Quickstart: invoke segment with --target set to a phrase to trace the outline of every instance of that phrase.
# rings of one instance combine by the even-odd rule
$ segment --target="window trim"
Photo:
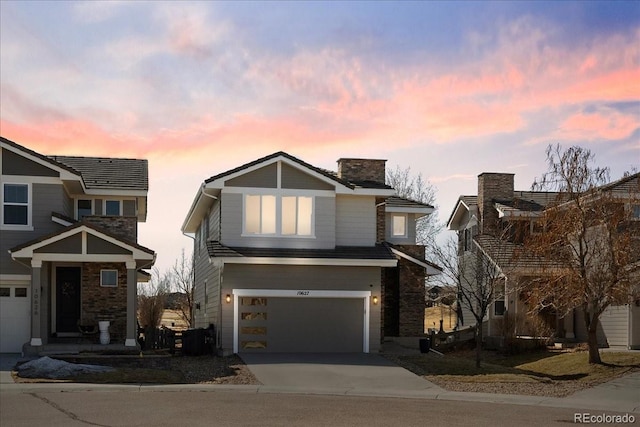
[[[299,192],[273,192],[249,191],[242,193],[242,232],[241,237],[250,237],[259,238],[270,237],[290,239],[316,239],[316,224],[315,220],[316,216],[316,195],[302,194]],[[261,214],[262,216],[262,197],[267,196],[275,197],[275,233],[249,233],[247,230],[247,198],[250,196],[260,196]],[[283,197],[296,197],[296,234],[283,234]],[[311,203],[310,234],[306,235],[301,235],[297,234],[298,227],[298,198],[303,197],[311,199]],[[260,226],[262,230],[262,218],[261,216]]]
[[[1,184],[0,189],[0,229],[3,230],[28,231],[33,231],[33,188],[31,183],[8,181]],[[4,200],[5,192],[5,185],[18,185],[27,187],[27,224],[5,224],[4,222],[5,198]],[[15,203],[6,203],[9,205],[20,206],[24,206],[23,202],[19,204]]]
[[[408,238],[409,225],[408,224],[408,214],[404,213],[392,213],[391,216],[391,228],[390,233],[392,238]],[[394,222],[395,218],[402,218],[404,222],[404,234],[395,234],[395,229],[394,231],[395,226]]]
[[[87,216],[91,216],[95,214],[95,201],[94,199],[86,198],[78,198],[74,199],[74,210],[75,214],[74,216],[76,220],[80,221],[81,219],[78,214],[79,208],[79,203],[81,200],[84,201],[89,201],[91,204],[91,213]]]
[[[100,272],[100,287],[117,288],[118,286],[118,270],[116,269],[101,269]],[[116,279],[115,284],[105,284],[104,282],[104,278],[103,274],[109,272],[115,272],[116,274]]]
[[[103,215],[106,216],[123,216],[123,200],[121,199],[104,199],[103,202]],[[116,215],[111,215],[107,213],[107,202],[118,202],[119,206],[119,213]]]

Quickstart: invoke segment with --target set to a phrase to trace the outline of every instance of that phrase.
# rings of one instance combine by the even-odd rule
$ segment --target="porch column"
[[[125,346],[129,346],[133,347],[137,346],[137,268],[136,261],[126,262],[127,274],[127,316],[126,337]]]
[[[42,346],[41,323],[41,295],[40,291],[41,287],[41,275],[42,261],[38,260],[32,260],[31,265],[32,269],[31,274],[31,337],[30,346]]]

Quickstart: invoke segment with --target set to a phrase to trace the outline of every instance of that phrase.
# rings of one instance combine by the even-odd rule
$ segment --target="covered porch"
[[[79,223],[65,228],[59,232],[27,243],[11,250],[11,258],[28,266],[31,271],[30,296],[31,312],[28,321],[30,325],[30,339],[23,347],[23,353],[31,355],[106,350],[131,350],[137,348],[137,283],[147,277],[138,270],[152,266],[155,260],[155,254],[152,250],[127,241],[91,224]],[[109,344],[100,344],[99,322],[108,322]]]

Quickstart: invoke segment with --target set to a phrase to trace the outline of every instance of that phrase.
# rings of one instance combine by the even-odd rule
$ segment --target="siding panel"
[[[341,246],[371,246],[375,245],[376,235],[376,218],[375,197],[349,196],[344,196],[340,195],[336,197],[336,245]]]

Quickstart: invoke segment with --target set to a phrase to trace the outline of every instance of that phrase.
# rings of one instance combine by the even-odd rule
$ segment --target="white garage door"
[[[30,300],[29,289],[27,286],[7,285],[0,286],[0,353],[20,353],[22,350],[22,345],[30,339]]]

